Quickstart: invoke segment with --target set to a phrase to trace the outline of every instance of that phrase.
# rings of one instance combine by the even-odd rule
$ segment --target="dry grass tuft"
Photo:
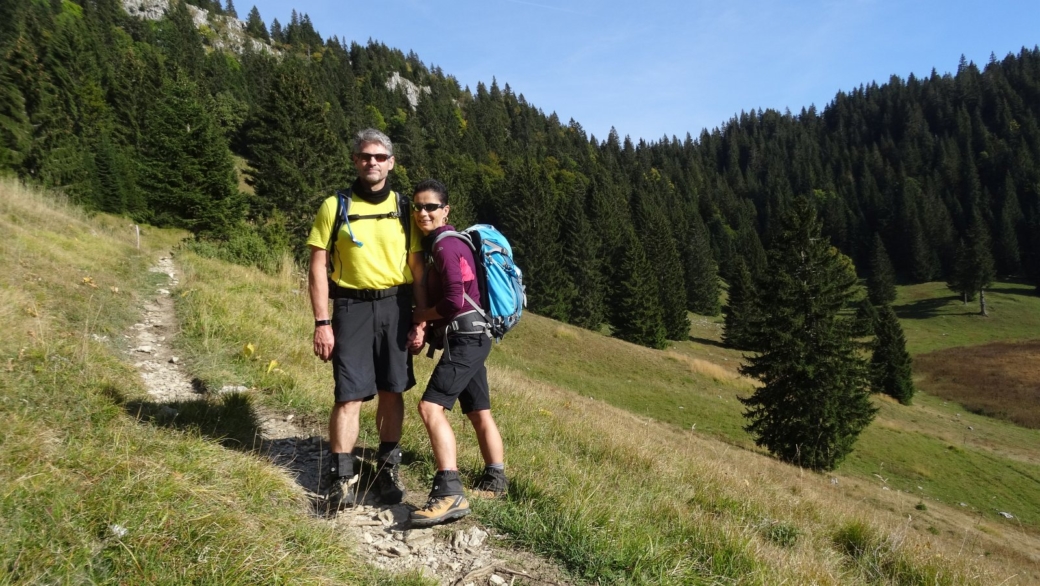
[[[667,358],[686,365],[691,373],[706,376],[717,382],[736,383],[740,383],[748,385],[754,384],[754,380],[741,375],[736,371],[728,368],[717,363],[672,351],[667,351],[666,356]]]

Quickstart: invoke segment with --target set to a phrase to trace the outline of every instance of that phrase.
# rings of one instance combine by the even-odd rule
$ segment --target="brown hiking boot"
[[[470,513],[468,502],[464,495],[448,495],[437,497],[431,496],[424,507],[411,513],[410,519],[412,527],[427,527],[464,517]]]

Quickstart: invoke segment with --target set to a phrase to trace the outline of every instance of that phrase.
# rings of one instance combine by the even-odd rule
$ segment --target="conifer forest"
[[[689,335],[688,312],[718,315],[722,280],[748,284],[766,274],[771,243],[783,239],[782,221],[796,199],[806,198],[818,216],[823,235],[866,279],[874,265],[899,284],[941,280],[968,300],[996,278],[1040,279],[1040,49],[1033,47],[979,65],[962,59],[955,73],[875,82],[839,93],[822,109],[742,112],[713,129],[637,141],[616,134],[593,137],[575,120],[561,121],[498,79],[463,88],[450,72],[384,44],[322,37],[306,14],[260,15],[254,7],[239,24],[234,6],[205,0],[173,0],[159,20],[129,15],[121,0],[3,0],[0,14],[0,172],[63,191],[83,206],[147,223],[189,229],[198,246],[262,268],[286,252],[304,258],[304,239],[321,200],[352,181],[352,135],[363,127],[379,128],[393,139],[397,163],[391,178],[394,189],[410,194],[412,185],[432,176],[449,186],[453,223],[460,228],[479,221],[497,225],[510,239],[525,275],[530,311],[587,328],[609,325],[613,335],[655,348]]]

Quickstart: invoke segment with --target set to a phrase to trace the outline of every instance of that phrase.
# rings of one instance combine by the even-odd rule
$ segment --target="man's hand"
[[[324,325],[315,327],[314,338],[314,354],[327,363],[331,358],[335,342],[331,325]]]

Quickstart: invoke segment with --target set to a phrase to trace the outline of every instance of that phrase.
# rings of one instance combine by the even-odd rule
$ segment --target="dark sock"
[[[333,477],[342,477],[349,478],[355,476],[355,459],[352,453],[331,453],[331,461],[330,470]]]
[[[402,453],[399,447],[399,442],[393,442],[381,441],[377,453],[377,461],[381,464],[397,465],[401,463],[402,457]]]

